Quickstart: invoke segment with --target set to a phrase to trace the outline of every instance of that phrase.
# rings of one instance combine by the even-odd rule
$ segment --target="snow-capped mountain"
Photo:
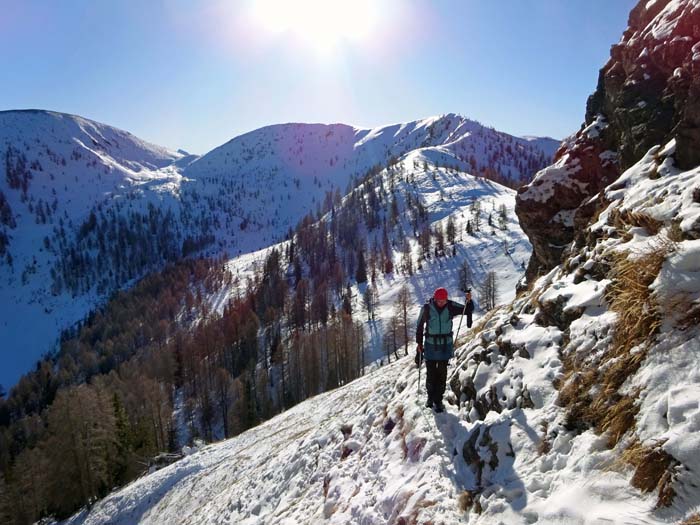
[[[700,511],[697,483],[700,418],[700,391],[697,305],[700,298],[700,248],[695,240],[684,240],[656,261],[663,264],[651,287],[656,301],[684,297],[683,307],[663,316],[662,328],[653,344],[639,343],[637,352],[611,355],[620,317],[626,316],[610,289],[634,286],[635,279],[615,285],[617,278],[605,271],[611,257],[624,265],[624,253],[637,253],[642,260],[664,240],[668,227],[677,220],[688,226],[697,220],[698,206],[680,207],[700,180],[699,168],[683,172],[670,166],[674,147],[653,150],[604,192],[610,204],[587,230],[598,241],[535,282],[531,292],[480,319],[463,340],[449,374],[447,413],[436,415],[422,406],[424,395],[411,354],[345,386],[315,397],[230,440],[189,450],[181,461],[139,479],[65,522],[70,524],[185,523],[465,523],[675,523]],[[651,237],[639,226],[610,223],[621,214],[641,213],[650,194],[661,200],[652,217],[665,226]],[[622,400],[641,392],[636,409],[625,403],[619,408],[601,406],[618,374],[626,383]],[[599,384],[590,383],[593,369],[610,376]],[[586,418],[597,412],[602,424],[591,427]],[[647,174],[660,168],[660,178],[650,179]],[[634,432],[623,424],[631,416]]]
[[[0,186],[0,337],[3,342],[4,372],[1,379],[4,384],[13,384],[20,370],[27,370],[40,355],[52,348],[61,330],[79,322],[98,302],[108,290],[93,290],[88,294],[78,297],[63,292],[66,275],[80,271],[76,264],[75,242],[92,211],[110,209],[119,203],[129,209],[138,201],[138,208],[143,209],[150,203],[155,207],[174,206],[173,190],[179,187],[182,176],[177,165],[189,159],[183,155],[143,141],[124,131],[76,116],[51,111],[0,111],[0,159],[3,169]]]
[[[531,253],[531,246],[519,226],[514,212],[515,191],[492,181],[444,166],[443,154],[429,148],[410,152],[357,187],[357,191],[377,194],[382,216],[390,217],[393,196],[396,208],[396,223],[388,229],[387,236],[396,271],[387,276],[378,276],[375,284],[378,297],[374,322],[366,326],[368,343],[372,353],[367,356],[370,361],[383,357],[382,340],[394,311],[400,288],[407,285],[412,304],[423,304],[437,287],[447,286],[459,301],[459,269],[466,265],[469,269],[468,280],[478,301],[478,288],[490,270],[497,275],[498,302],[509,302],[514,297],[516,284],[523,276],[526,263]],[[424,207],[427,219],[425,227],[446,232],[451,222],[455,230],[455,244],[446,243],[447,257],[432,257],[421,262],[421,268],[408,275],[403,267],[407,252],[414,267],[421,258],[419,235],[414,226],[417,204]],[[240,282],[249,279],[262,268],[271,249],[285,250],[286,242],[234,258],[228,262],[228,267]],[[365,240],[368,248],[381,244],[383,229],[370,231],[361,226],[354,235]],[[353,309],[361,319],[367,315],[362,296],[367,287],[354,284],[353,289]],[[212,307],[221,313],[227,301],[238,292],[234,287],[225,292],[216,294]],[[342,217],[345,212],[351,213],[356,203],[346,196],[332,213]],[[319,222],[329,222],[330,211]],[[472,234],[466,233],[469,227],[475,229]],[[474,223],[477,214],[481,224]]]
[[[525,181],[537,170],[533,168],[551,158],[559,143],[552,139],[522,139],[499,132],[458,115],[450,114],[412,122],[370,129],[362,129],[340,124],[285,124],[266,127],[238,137],[206,154],[183,171],[186,178],[198,181],[197,192],[205,196],[213,209],[226,208],[229,217],[228,228],[236,233],[229,240],[236,253],[262,247],[280,239],[304,214],[316,211],[326,193],[338,191],[344,194],[352,181],[360,179],[372,169],[380,169],[408,152],[420,150],[426,155],[439,154],[442,164],[476,175],[502,176],[503,180]]]
[[[602,71],[597,90],[589,100],[585,126],[561,148],[555,163],[543,170],[517,195],[516,210],[534,249],[526,283],[513,301],[482,316],[460,345],[448,376],[447,413],[435,415],[423,408],[418,372],[409,356],[338,389],[316,397],[228,441],[203,447],[175,464],[137,480],[69,520],[71,524],[124,523],[420,523],[582,523],[697,524],[700,520],[700,213],[700,167],[696,96],[698,84],[700,6],[693,0],[642,0],[631,12],[629,26]]]
[[[512,137],[453,114],[397,125],[365,130],[344,125],[288,124],[263,128],[234,139],[200,158],[149,144],[126,132],[73,115],[34,110],[0,112],[0,156],[4,160],[5,176],[0,181],[0,295],[3,318],[0,331],[8,358],[27,368],[43,353],[53,349],[60,331],[75,324],[116,289],[191,253],[242,255],[282,240],[305,214],[316,210],[330,191],[344,194],[350,184],[413,150],[439,155],[442,164],[479,174],[522,180],[546,163],[555,141],[532,145],[529,140]],[[11,385],[16,378],[15,371],[1,380]]]

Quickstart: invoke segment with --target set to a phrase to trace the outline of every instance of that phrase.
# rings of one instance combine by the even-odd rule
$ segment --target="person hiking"
[[[471,290],[467,291],[464,305],[447,299],[449,294],[445,288],[437,288],[434,293],[432,299],[422,307],[416,331],[416,341],[417,345],[416,362],[419,367],[421,359],[425,358],[427,374],[426,382],[427,398],[426,407],[433,408],[437,413],[445,411],[442,399],[446,387],[447,369],[448,360],[453,356],[452,320],[455,316],[467,314],[467,327],[472,327],[472,315],[474,308],[471,296]]]

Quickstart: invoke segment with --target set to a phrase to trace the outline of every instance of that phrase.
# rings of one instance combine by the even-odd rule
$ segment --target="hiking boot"
[[[432,408],[433,406],[433,401],[429,398],[428,398],[425,404],[425,407],[428,408]]]
[[[441,413],[444,412],[444,406],[442,402],[443,401],[438,401],[434,403],[433,402],[434,407],[434,411],[437,413]]]

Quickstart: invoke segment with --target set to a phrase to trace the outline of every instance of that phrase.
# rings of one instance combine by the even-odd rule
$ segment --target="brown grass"
[[[635,440],[623,453],[620,459],[636,468],[630,484],[646,493],[657,491],[658,495],[656,508],[666,507],[670,506],[676,493],[673,487],[676,476],[675,472],[678,462],[669,454],[662,449],[663,442],[653,447],[645,447]]]
[[[693,514],[682,522],[681,521],[680,525],[700,525],[700,514]]]
[[[632,227],[642,227],[651,235],[655,235],[659,233],[664,223],[643,212],[620,210],[616,208],[610,214],[608,222],[619,230],[625,231]]]
[[[700,304],[696,303],[691,303],[686,311],[686,313],[678,320],[677,325],[681,330],[685,330],[691,327],[700,325]]]
[[[474,497],[471,491],[465,490],[459,494],[458,499],[458,507],[460,511],[465,512],[471,508],[474,503]]]
[[[634,427],[635,422],[635,418],[639,410],[636,404],[636,400],[639,395],[637,390],[633,395],[618,396],[615,392],[613,399],[617,398],[610,408],[605,411],[597,429],[608,434],[608,447],[614,447],[628,431]]]
[[[548,453],[551,449],[551,443],[549,439],[548,432],[548,422],[544,421],[541,426],[543,434],[538,444],[537,451],[540,456]]]
[[[674,242],[681,242],[684,240],[685,236],[683,232],[680,227],[680,220],[673,220],[667,232],[667,235],[670,240]]]
[[[571,353],[563,356],[565,374],[558,385],[560,389],[558,403],[568,409],[567,427],[571,429],[582,429],[592,426],[598,431],[607,435],[609,447],[614,447],[626,433],[633,428],[638,409],[636,402],[639,391],[621,395],[620,389],[627,379],[636,373],[646,356],[646,348],[656,335],[661,325],[661,316],[656,302],[649,289],[669,253],[675,249],[675,243],[664,238],[644,253],[632,258],[626,252],[614,253],[611,257],[611,284],[606,290],[606,298],[611,308],[618,316],[612,343],[604,355],[592,359]]]

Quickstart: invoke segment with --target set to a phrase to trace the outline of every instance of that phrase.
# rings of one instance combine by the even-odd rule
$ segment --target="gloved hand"
[[[417,346],[415,360],[416,366],[420,367],[422,359],[423,359],[423,346],[419,344]]]

